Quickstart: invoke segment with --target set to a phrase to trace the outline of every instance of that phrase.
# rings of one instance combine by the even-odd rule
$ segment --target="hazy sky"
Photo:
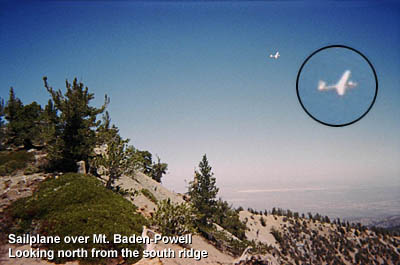
[[[96,96],[95,105],[100,106],[106,92],[111,98],[109,109],[112,120],[137,148],[149,150],[169,164],[169,173],[162,179],[166,186],[181,192],[186,190],[185,180],[192,180],[194,168],[206,152],[223,195],[225,189],[263,189],[291,186],[311,188],[333,182],[343,184],[373,181],[398,185],[400,174],[400,50],[400,3],[379,1],[275,2],[171,2],[136,2],[120,1],[109,3],[103,1],[85,2],[55,2],[45,1],[17,4],[12,1],[0,1],[0,97],[7,98],[10,85],[14,87],[17,95],[25,104],[35,100],[44,105],[49,97],[41,78],[46,75],[53,88],[64,88],[65,79],[79,78]],[[379,92],[375,105],[367,116],[351,126],[338,129],[324,126],[311,119],[301,108],[296,95],[296,76],[303,61],[314,51],[325,45],[340,44],[350,46],[362,52],[374,65],[379,79]],[[334,69],[323,76],[329,84],[338,80],[345,69]],[[307,77],[315,80],[315,87],[322,77],[309,71]],[[269,54],[278,51],[282,54],[278,60],[269,59]],[[354,73],[354,79],[362,79]]]

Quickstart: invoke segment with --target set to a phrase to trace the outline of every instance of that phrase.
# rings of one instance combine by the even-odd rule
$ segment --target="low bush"
[[[164,235],[170,236],[177,235],[182,235],[196,232],[196,230],[193,223],[193,219],[195,215],[195,212],[192,206],[186,203],[177,204],[173,204],[168,200],[164,200],[158,203],[158,208],[154,215],[152,219],[152,224],[158,226],[160,232]]]
[[[260,221],[262,226],[265,227],[266,226],[266,222],[264,218],[262,217],[260,217]]]
[[[213,221],[238,238],[242,240],[246,238],[245,233],[246,225],[240,220],[238,212],[233,209],[226,201],[219,199],[217,202],[213,216]]]
[[[0,175],[3,175],[2,176],[14,173],[17,170],[25,168],[28,164],[30,162],[34,160],[34,155],[24,150],[14,152],[4,151],[0,152]]]
[[[274,227],[272,227],[271,232],[270,232],[274,237],[276,241],[280,244],[284,243],[283,242],[283,240],[282,233],[279,231]]]
[[[217,248],[223,252],[228,252],[235,256],[240,256],[245,249],[253,243],[246,240],[238,240],[233,238],[223,231],[218,231],[213,225],[212,227],[203,225],[198,225],[198,229],[199,233]]]
[[[39,168],[36,167],[32,165],[29,165],[25,168],[24,173],[25,175],[29,175],[37,173],[40,171]]]
[[[156,204],[158,203],[158,202],[155,196],[147,189],[141,189],[141,193],[151,201]]]

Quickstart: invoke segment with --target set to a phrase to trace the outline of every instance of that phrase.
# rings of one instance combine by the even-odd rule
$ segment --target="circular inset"
[[[330,45],[317,50],[307,57],[299,69],[296,82],[297,97],[304,111],[314,120],[322,124],[333,127],[341,127],[353,124],[363,118],[371,109],[375,102],[378,91],[378,79],[374,68],[368,58],[354,48],[342,45]]]

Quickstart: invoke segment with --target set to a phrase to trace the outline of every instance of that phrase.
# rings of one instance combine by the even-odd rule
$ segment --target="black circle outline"
[[[297,97],[299,101],[300,104],[305,112],[314,120],[324,125],[332,127],[342,127],[350,125],[360,120],[370,111],[374,104],[376,100],[378,92],[378,80],[377,75],[375,69],[369,59],[359,51],[351,47],[343,45],[330,45],[321,48],[315,51],[308,56],[301,66],[298,72],[296,80],[296,87]],[[375,94],[373,99],[369,107],[366,111],[366,112],[356,119],[350,122],[342,124],[330,124],[322,121],[316,118],[312,115],[311,115],[303,104],[301,100],[301,98],[299,94],[299,79],[304,66],[312,56],[321,51],[330,48],[343,48],[348,49],[355,52],[365,59],[371,68],[373,72],[375,80]]]

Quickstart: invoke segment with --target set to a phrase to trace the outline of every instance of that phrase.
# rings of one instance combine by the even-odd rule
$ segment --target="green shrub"
[[[32,165],[28,165],[28,166],[29,167],[25,168],[24,173],[25,175],[29,175],[39,172],[39,169],[36,167]]]
[[[0,168],[0,176],[4,176],[7,175],[7,169],[5,165],[1,165]]]
[[[15,222],[14,232],[27,233],[36,228],[40,234],[64,237],[81,235],[90,237],[88,244],[73,243],[69,244],[64,243],[47,245],[48,249],[60,250],[84,248],[89,251],[93,248],[100,249],[114,249],[119,250],[126,247],[132,250],[136,249],[141,250],[141,245],[104,243],[105,244],[93,244],[92,240],[93,234],[105,234],[112,243],[113,234],[130,235],[134,234],[140,235],[143,225],[147,224],[146,220],[136,212],[136,207],[120,195],[110,190],[106,189],[102,183],[94,177],[70,173],[55,179],[50,179],[41,183],[37,192],[30,196],[17,201],[10,207],[11,215]],[[100,264],[108,261],[92,258],[85,258],[82,262]],[[57,258],[54,262],[64,262],[70,259]],[[33,227],[34,222],[38,227]]]
[[[32,153],[28,153],[27,151],[23,150],[21,151],[12,152],[6,151],[0,152],[0,175],[5,175],[10,174],[16,171],[17,170],[25,168],[29,162],[33,161],[34,157]]]
[[[270,233],[274,236],[274,237],[277,242],[282,245],[283,241],[282,234],[280,231],[276,230],[275,226],[274,228],[273,226]]]
[[[158,201],[157,200],[155,196],[147,189],[142,189],[141,192],[144,196],[148,198],[148,199],[156,204],[157,204]]]
[[[245,239],[245,231],[246,227],[245,223],[244,223],[240,221],[238,212],[233,209],[227,202],[222,200],[223,199],[219,199],[217,202],[213,216],[213,221],[238,238],[242,240]]]
[[[246,240],[237,240],[228,235],[225,231],[218,231],[214,226],[210,226],[199,224],[197,228],[200,234],[205,238],[211,242],[215,247],[223,252],[228,252],[235,256],[240,256],[243,252],[245,248],[252,244],[252,243]]]
[[[262,217],[260,217],[260,221],[262,226],[265,227],[266,225],[265,219]]]
[[[158,203],[158,208],[154,215],[152,219],[152,223],[157,226],[162,234],[170,236],[177,235],[182,235],[196,232],[193,223],[193,217],[195,216],[195,212],[192,206],[186,203],[176,204],[177,205],[172,204],[169,200],[164,200]]]

